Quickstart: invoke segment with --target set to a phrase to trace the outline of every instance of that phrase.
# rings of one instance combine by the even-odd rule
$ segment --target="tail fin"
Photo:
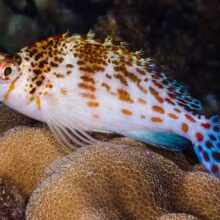
[[[209,119],[208,119],[207,123],[201,125],[205,128],[203,133],[197,132],[196,135],[196,141],[194,141],[194,149],[201,162],[208,171],[216,176],[220,177],[220,116],[213,116]]]

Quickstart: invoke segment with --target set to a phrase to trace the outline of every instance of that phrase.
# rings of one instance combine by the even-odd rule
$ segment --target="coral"
[[[175,203],[176,207],[181,211],[186,213],[190,213],[197,216],[201,217],[203,219],[211,219],[215,220],[219,218],[220,214],[220,180],[206,173],[202,172],[191,172],[186,175],[182,181],[181,189],[178,190],[178,196]]]
[[[51,133],[48,129],[42,128],[34,128],[18,127],[9,131],[0,139],[0,176],[4,177],[8,182],[16,186],[21,192],[25,196],[29,196],[32,191],[35,187],[38,180],[41,178],[44,168],[48,166],[52,162],[57,159],[67,154],[70,150],[60,146],[60,144],[56,141]]]
[[[24,116],[20,114],[8,107],[3,104],[0,104],[0,132],[3,132],[8,130],[9,129],[19,125],[26,125],[34,123],[32,122],[34,121],[30,119],[25,116]]]
[[[141,147],[146,150],[148,150],[149,154],[152,151],[158,153],[162,155],[168,159],[172,161],[177,165],[183,170],[186,171],[190,171],[194,168],[190,162],[189,163],[190,158],[189,158],[184,154],[181,152],[174,152],[165,150],[157,147],[144,144],[140,142],[138,142],[133,139],[124,137],[125,138],[116,138],[112,140],[111,139],[107,140],[110,141],[115,144],[124,144],[135,147]],[[104,137],[103,140],[105,140]],[[147,152],[146,155],[148,154]]]
[[[144,149],[141,148],[125,147],[111,145],[109,146],[98,146],[90,148],[84,148],[55,164],[53,168],[47,174],[49,177],[42,181],[41,183],[33,194],[27,209],[27,219],[80,219],[86,218],[91,215],[91,219],[119,219],[123,216],[127,215],[128,220],[130,218],[145,219],[148,215],[152,217],[162,213],[172,205],[163,198],[166,186],[161,186],[161,190],[159,190],[154,194],[148,192],[152,191],[152,185],[159,181],[159,176],[154,178],[153,170],[157,167],[156,161],[159,161],[161,157],[154,155],[156,157],[152,164],[148,164]],[[173,164],[163,164],[169,171],[173,170]],[[150,181],[146,181],[148,175]],[[162,198],[159,202],[157,198]]]
[[[3,220],[8,220],[6,219],[13,220],[19,220],[24,219],[24,216],[25,204],[24,200],[15,187],[8,185],[7,182],[6,182],[1,179],[0,180],[0,219]]]
[[[175,219],[195,219],[198,217],[203,219],[216,220],[220,213],[220,209],[218,204],[220,181],[216,178],[208,174],[199,172],[195,173],[187,172],[183,171],[170,160],[150,150],[146,152],[146,148],[137,144],[134,148],[134,142],[128,146],[128,140],[122,139],[113,141],[122,143],[116,145],[112,143],[100,144],[92,147],[82,148],[74,153],[55,162],[51,167],[47,169],[41,181],[30,198],[26,213],[27,220],[56,219],[122,219],[158,219],[159,217],[169,219],[163,214],[170,213],[187,213],[192,214],[195,218],[182,214],[170,214]],[[213,209],[208,207],[215,206]]]

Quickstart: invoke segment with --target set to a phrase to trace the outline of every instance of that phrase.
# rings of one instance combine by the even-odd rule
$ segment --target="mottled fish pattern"
[[[12,57],[6,54],[0,54],[0,100],[12,108],[28,116],[47,123],[56,136],[65,144],[73,148],[78,144],[82,145],[95,143],[97,141],[90,136],[88,132],[94,131],[118,133],[160,147],[176,151],[187,147],[191,141],[198,158],[207,170],[215,175],[220,176],[220,116],[206,117],[198,113],[201,108],[200,102],[190,96],[184,86],[165,74],[163,70],[148,59],[144,59],[139,52],[132,52],[125,48],[123,44],[114,45],[109,37],[103,41],[95,40],[92,32],[84,36],[63,34],[34,43],[24,48]]]

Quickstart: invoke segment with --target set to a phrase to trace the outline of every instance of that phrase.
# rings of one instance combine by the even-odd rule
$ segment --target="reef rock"
[[[0,104],[0,132],[8,131],[7,130],[16,127],[14,126],[23,125],[28,125],[33,123],[33,120],[27,117],[20,114],[3,104]]]
[[[158,219],[159,220],[200,220],[200,219],[191,215],[186,214],[182,213],[171,213],[169,214],[165,214]]]
[[[15,187],[13,186],[8,185],[6,182],[1,179],[0,180],[0,219],[3,220],[20,220],[24,219],[25,204],[24,200]]]
[[[159,219],[168,219],[165,214],[172,213],[185,213],[189,214],[188,216],[183,214],[173,214],[172,219],[200,219],[216,220],[220,214],[220,206],[219,202],[220,192],[220,180],[208,174],[201,172],[186,172],[180,169],[175,163],[163,156],[149,150],[148,151],[142,146],[135,145],[106,143],[93,146],[94,147],[83,148],[57,161],[49,168],[46,171],[43,178],[33,193],[29,201],[26,212],[26,216],[27,220],[68,219],[87,219],[91,220],[120,219],[144,220]],[[123,143],[123,138],[115,141]]]

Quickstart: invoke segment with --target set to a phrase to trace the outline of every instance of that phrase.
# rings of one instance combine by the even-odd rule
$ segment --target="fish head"
[[[4,53],[0,53],[0,101],[9,107],[25,115],[38,120],[42,120],[42,116],[41,112],[39,108],[40,102],[39,97],[32,95],[30,81],[31,73],[27,71],[28,65],[23,61],[22,57],[18,54],[12,55],[14,56],[10,56]]]
[[[8,55],[9,54],[4,53],[0,53],[0,101],[4,101],[3,100],[6,94],[9,89],[12,82],[16,77],[16,76],[18,73],[18,69],[16,64],[13,58]]]

